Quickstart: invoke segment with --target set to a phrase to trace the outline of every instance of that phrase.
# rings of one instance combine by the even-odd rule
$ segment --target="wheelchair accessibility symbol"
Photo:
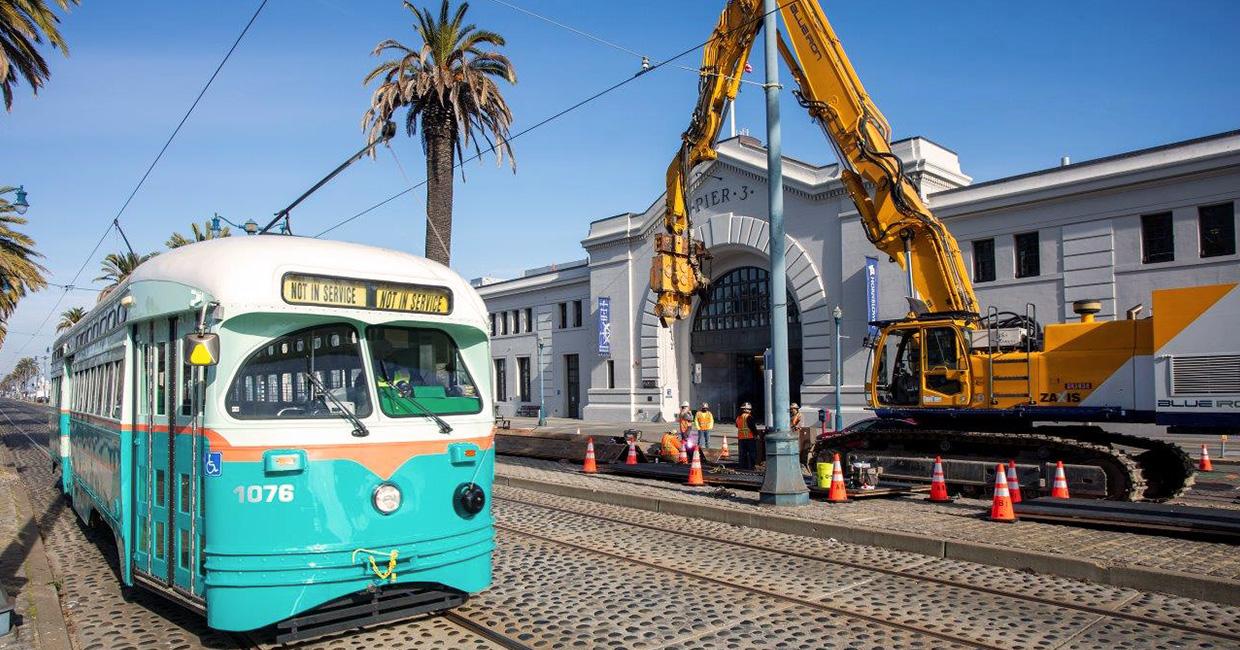
[[[204,455],[204,472],[207,477],[217,477],[221,475],[222,469],[222,452],[215,452],[207,451]]]

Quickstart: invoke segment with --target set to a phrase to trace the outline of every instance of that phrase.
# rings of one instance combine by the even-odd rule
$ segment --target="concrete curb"
[[[938,558],[965,561],[1039,573],[1144,591],[1153,591],[1230,605],[1240,605],[1240,581],[1132,565],[1110,565],[1089,559],[938,537],[813,521],[771,513],[757,513],[720,506],[644,496],[591,488],[583,488],[533,479],[496,474],[495,484],[561,496],[801,536],[836,539],[840,541],[916,553]]]
[[[35,643],[40,650],[71,650],[72,644],[55,584],[55,576],[51,569],[42,539],[42,530],[30,540],[30,549],[24,563],[26,570],[27,583],[23,590],[35,613],[19,611],[27,620],[27,624],[33,623],[36,637]],[[19,526],[33,519],[34,512],[27,487],[19,479],[13,493],[22,521]],[[16,468],[15,460],[6,444],[0,441],[0,464]]]

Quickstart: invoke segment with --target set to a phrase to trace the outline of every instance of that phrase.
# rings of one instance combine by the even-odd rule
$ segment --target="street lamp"
[[[14,191],[17,199],[11,204],[18,215],[24,215],[30,206],[27,200],[27,194],[23,186],[18,186],[17,188],[7,191]]]
[[[540,339],[537,344],[539,366],[540,400],[538,423],[539,428],[546,426],[545,393],[545,367],[543,355],[544,344]]]
[[[835,363],[835,379],[834,383],[835,401],[835,408],[834,427],[837,432],[842,429],[842,402],[841,398],[842,370],[841,336],[840,327],[844,310],[838,305],[834,307],[832,314],[834,319],[835,335],[834,349]]]

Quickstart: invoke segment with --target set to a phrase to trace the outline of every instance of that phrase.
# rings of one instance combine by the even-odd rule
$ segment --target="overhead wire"
[[[489,0],[492,2],[512,9],[566,30],[593,41],[646,61],[651,60],[649,56],[596,35],[572,26],[550,17],[527,9],[505,0]],[[700,69],[677,64],[672,67],[697,74],[703,74]],[[763,86],[761,82],[754,82],[741,78],[740,83]]]
[[[583,99],[570,106],[555,113],[501,141],[509,143],[562,117],[662,67],[668,66],[675,61],[704,47],[715,39],[713,37],[684,50],[667,59],[653,63],[647,68]],[[427,184],[429,178],[423,180],[400,191],[317,233],[313,238],[319,238]],[[452,170],[494,152],[499,144],[497,141],[487,148],[453,164]],[[774,13],[783,9],[785,5],[781,4],[771,11],[760,14],[753,19],[741,25],[738,29],[746,27],[753,23],[763,19],[770,13]]]
[[[109,232],[115,227],[125,240],[126,247],[133,252],[121,228],[119,220],[188,119],[200,102],[251,27],[267,4],[268,0],[263,0],[243,28],[179,122],[152,161],[107,227],[70,281],[65,285],[60,285],[64,290],[47,314],[36,331],[43,331],[45,326],[62,302],[70,287],[74,287],[82,272],[94,257]],[[32,339],[28,339],[17,353],[18,358]]]

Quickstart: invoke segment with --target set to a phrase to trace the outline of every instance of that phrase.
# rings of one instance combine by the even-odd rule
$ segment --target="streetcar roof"
[[[396,312],[372,312],[369,318],[366,310],[327,306],[291,305],[282,299],[282,279],[286,272],[448,288],[452,293],[452,313],[446,317],[432,314],[406,314],[411,319],[443,319],[485,328],[487,309],[474,288],[458,274],[442,264],[408,253],[354,243],[283,235],[233,236],[190,244],[160,254],[144,262],[77,325],[58,339],[68,339],[92,322],[97,312],[118,309],[118,299],[128,293],[136,297],[127,318],[108,320],[109,327],[131,319],[193,309],[188,300],[193,292],[222,304],[225,319],[247,312],[273,312],[310,311],[346,313],[365,320],[392,320]],[[179,286],[181,290],[169,292],[168,288]]]

